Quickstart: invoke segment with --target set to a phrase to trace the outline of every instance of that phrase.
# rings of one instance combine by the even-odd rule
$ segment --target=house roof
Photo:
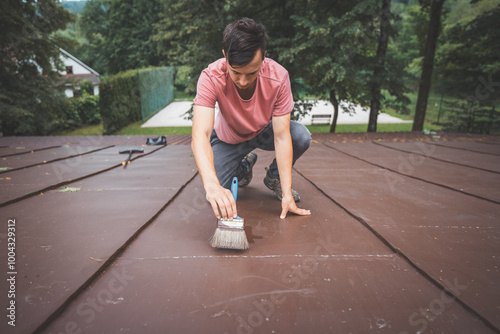
[[[99,76],[94,74],[95,73],[92,73],[88,74],[65,74],[63,77],[65,78],[74,80],[79,82],[85,80],[91,80],[94,85],[98,85],[100,82]]]
[[[87,65],[77,58],[65,50],[61,48],[59,48],[60,52],[67,57],[78,63],[80,65],[92,73],[97,76],[101,75],[100,74]]]

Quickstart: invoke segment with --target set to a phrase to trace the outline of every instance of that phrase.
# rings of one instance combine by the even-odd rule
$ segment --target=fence
[[[138,81],[140,93],[140,100],[142,120],[143,122],[155,114],[167,105],[174,100],[174,75],[175,71],[174,67],[170,66],[169,67],[147,68],[138,71]]]

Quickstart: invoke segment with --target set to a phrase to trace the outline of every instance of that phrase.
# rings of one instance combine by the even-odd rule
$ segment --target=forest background
[[[353,112],[354,104],[369,108],[371,113],[367,131],[377,131],[377,116],[379,112],[388,112],[406,119],[414,119],[413,131],[422,131],[425,124],[434,124],[448,131],[500,134],[500,118],[498,108],[500,93],[500,0],[298,0],[294,1],[278,0],[255,1],[231,0],[200,1],[196,0],[99,0],[77,1],[34,0],[20,1],[7,0],[2,2],[0,47],[13,52],[3,54],[0,87],[1,126],[4,134],[48,134],[54,131],[54,119],[61,116],[55,107],[62,101],[61,88],[50,79],[57,76],[58,62],[50,44],[63,48],[100,73],[102,79],[127,70],[158,66],[176,66],[176,97],[193,98],[199,73],[210,63],[222,56],[221,33],[227,24],[243,16],[251,17],[263,23],[268,30],[269,44],[267,56],[279,62],[289,71],[296,105],[293,115],[296,119],[308,112],[314,100],[325,99],[333,103],[336,115],[340,112]],[[33,69],[33,63],[22,59],[36,59],[38,71]],[[339,101],[349,102],[345,110],[340,110]],[[335,132],[336,116],[328,131]],[[37,23],[29,19],[29,15],[40,18]],[[435,39],[435,47],[432,51],[432,33]],[[31,42],[36,31],[38,40]]]

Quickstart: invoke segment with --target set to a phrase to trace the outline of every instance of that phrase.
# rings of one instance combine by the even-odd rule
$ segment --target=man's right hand
[[[227,219],[237,218],[237,212],[236,203],[232,194],[230,190],[216,184],[212,184],[206,186],[206,198],[211,205],[215,215],[218,219],[222,218]]]

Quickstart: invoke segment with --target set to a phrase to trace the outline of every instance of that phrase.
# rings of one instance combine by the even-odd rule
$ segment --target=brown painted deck
[[[145,146],[146,136],[0,138],[0,242],[4,259],[1,302],[2,318],[0,333],[414,333],[500,333],[500,137],[452,134],[422,135],[411,133],[381,133],[373,134],[314,134],[312,145],[294,168],[294,187],[302,196],[300,206],[312,210],[312,217],[289,216],[280,221],[280,204],[263,184],[264,168],[271,161],[274,153],[259,151],[252,184],[238,193],[238,214],[244,218],[251,249],[245,252],[214,250],[207,243],[215,228],[215,218],[206,200],[190,147],[190,136],[168,136],[168,146]],[[14,270],[7,268],[7,223],[15,219],[16,257]],[[145,154],[136,154],[125,170],[120,164],[128,155],[117,154],[121,148],[143,146]],[[16,303],[15,327],[8,326],[7,308],[11,299]],[[15,271],[15,298],[8,298],[10,271]]]

